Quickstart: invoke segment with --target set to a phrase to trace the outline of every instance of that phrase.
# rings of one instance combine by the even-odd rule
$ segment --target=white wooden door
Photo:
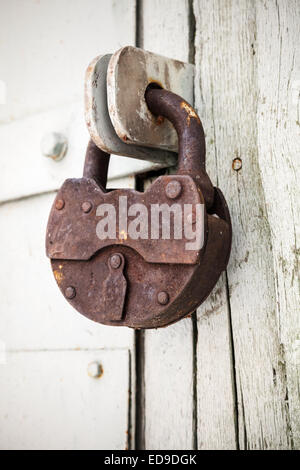
[[[83,93],[85,69],[92,58],[99,54],[116,50],[124,45],[135,43],[135,4],[132,0],[118,2],[91,0],[25,1],[0,1],[0,78],[2,86],[2,102],[0,106],[1,178],[0,190],[1,266],[0,284],[1,288],[0,328],[1,352],[0,377],[0,448],[69,448],[123,449],[130,446],[134,436],[132,425],[134,417],[134,332],[128,329],[114,330],[92,322],[73,311],[59,294],[45,252],[45,230],[49,213],[56,191],[68,176],[80,177],[82,173],[85,149],[89,138],[84,121]],[[41,155],[40,143],[46,132],[63,132],[68,138],[68,150],[65,158],[58,163]],[[132,178],[116,179],[127,170],[121,159],[121,166],[116,159],[111,169],[115,187],[119,185],[132,186]],[[99,378],[90,377],[89,370],[95,362],[101,365],[104,374]]]
[[[300,449],[300,346],[298,256],[299,220],[300,6],[299,0],[76,0],[0,1],[0,162],[1,174],[0,197],[1,296],[0,323],[0,448],[113,448],[140,447],[149,449]],[[85,67],[95,55],[114,51],[128,43],[177,59],[196,63],[194,103],[204,125],[207,147],[207,170],[214,184],[219,185],[228,201],[233,223],[233,246],[228,268],[209,297],[193,316],[161,330],[139,331],[106,327],[90,322],[71,309],[57,290],[44,251],[44,235],[49,209],[56,191],[66,177],[80,177],[88,135],[84,123],[82,98]],[[134,186],[134,174],[147,170],[147,163],[116,156],[109,169],[113,185]],[[40,141],[46,131],[64,132],[68,138],[68,154],[59,162],[49,161],[40,153]],[[98,380],[89,376],[89,364],[96,361],[103,366],[103,374]]]

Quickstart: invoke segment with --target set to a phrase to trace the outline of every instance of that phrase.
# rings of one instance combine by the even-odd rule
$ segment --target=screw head
[[[158,293],[157,297],[158,303],[162,305],[166,305],[169,301],[169,296],[167,292],[163,291],[162,291]]]
[[[76,293],[76,291],[74,287],[70,286],[65,289],[65,296],[69,299],[71,299],[75,297]]]
[[[114,269],[118,269],[120,266],[122,262],[121,256],[119,254],[115,254],[111,256],[110,261],[111,267]]]
[[[58,199],[57,201],[56,199],[55,208],[58,210],[62,210],[65,205],[65,203],[63,199]]]
[[[173,199],[177,198],[180,194],[182,189],[182,187],[179,181],[175,180],[171,181],[167,184],[165,191],[168,198]]]
[[[102,365],[98,362],[96,361],[92,361],[94,362],[89,363],[87,369],[88,375],[93,378],[100,378],[103,374],[103,369]]]
[[[89,213],[91,211],[92,207],[92,203],[88,201],[86,201],[82,203],[81,207],[84,213]]]
[[[233,170],[238,171],[242,168],[242,160],[239,158],[235,158],[232,162],[232,166]]]
[[[64,156],[67,150],[67,138],[63,134],[56,132],[51,132],[46,134],[42,137],[41,144],[41,150],[43,155],[57,161],[61,160]]]

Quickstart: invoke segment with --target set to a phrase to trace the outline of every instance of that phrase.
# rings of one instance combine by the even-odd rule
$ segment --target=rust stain
[[[163,89],[164,87],[162,83],[158,80],[154,79],[150,77],[148,79],[149,83],[147,89],[148,87],[151,88],[159,88]]]
[[[195,118],[199,123],[200,120],[197,114],[193,108],[187,102],[183,101],[182,100],[180,107],[186,111],[187,115],[187,123],[189,127],[191,119],[191,118]]]
[[[57,282],[59,284],[61,283],[64,277],[63,273],[60,271],[56,270],[52,271],[54,272],[54,275]]]

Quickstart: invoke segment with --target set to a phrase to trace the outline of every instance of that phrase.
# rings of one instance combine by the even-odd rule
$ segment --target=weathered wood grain
[[[286,146],[282,134],[276,132],[277,126],[283,132],[285,122],[276,125],[276,116],[281,119],[287,92],[281,77],[285,77],[293,63],[291,51],[287,52],[288,58],[280,63],[280,47],[295,48],[296,9],[288,7],[289,2],[279,2],[279,7],[268,2],[230,1],[212,1],[200,0],[194,2],[198,33],[196,43],[198,78],[196,82],[196,101],[200,115],[204,117],[204,127],[211,130],[209,144],[214,146],[218,182],[228,201],[233,223],[233,247],[228,269],[228,274],[238,406],[239,447],[254,449],[287,449],[292,447],[290,404],[288,383],[292,383],[293,407],[297,407],[293,366],[288,369],[291,378],[288,378],[280,331],[281,327],[278,311],[278,295],[282,296],[283,286],[291,283],[293,275],[283,278],[283,262],[280,275],[274,259],[280,267],[280,253],[274,254],[274,245],[275,216],[281,214],[286,217],[284,208],[287,204],[292,212],[292,196],[288,196],[281,206],[276,207],[275,194],[280,197],[275,181],[286,177],[281,167],[287,163],[282,151]],[[295,309],[282,305],[281,315],[284,320],[285,338],[288,331],[292,332],[295,325],[290,319]],[[270,33],[277,26],[278,12],[282,10],[284,30],[275,41]],[[273,110],[273,118],[268,114],[266,122],[261,112],[263,104],[258,101],[262,93]],[[286,253],[292,254],[294,247],[292,218],[285,232],[291,242],[287,244]],[[242,168],[239,172],[232,169],[232,161],[236,158],[242,159]],[[278,238],[278,247],[282,244],[284,231],[282,228]],[[293,178],[293,167],[289,166],[288,173],[289,183]],[[290,348],[298,344],[293,331],[294,342],[287,341]],[[267,90],[274,80],[278,89]],[[289,256],[288,266],[294,266],[293,258]],[[290,160],[295,150],[291,143]],[[267,171],[270,162],[272,171]],[[284,158],[283,163],[275,162]],[[209,119],[206,126],[206,115]]]
[[[145,441],[146,449],[192,449],[194,444],[193,413],[194,409],[193,388],[193,328],[191,319],[187,319],[165,329],[145,332]],[[141,11],[142,22],[140,29],[142,42],[140,46],[148,50],[180,60],[189,61],[189,2],[180,0],[172,1],[172,5],[162,0],[143,0]]]
[[[197,345],[197,404],[198,408],[197,423],[198,449],[237,449],[236,416],[236,399],[234,369],[232,350],[230,307],[228,303],[227,293],[226,278],[224,274],[206,301],[197,309],[198,340]],[[202,59],[202,46],[213,34],[211,24],[207,24],[205,15],[209,15],[210,2],[194,2],[194,12],[196,25],[195,38],[195,60],[196,68],[195,91],[195,103],[204,127],[206,138],[206,165],[207,171],[213,183],[223,191],[223,187],[218,181],[218,165],[215,144],[214,100],[218,99],[215,94],[210,88],[210,69]],[[202,96],[202,81],[207,84]],[[202,8],[204,12],[202,17]]]
[[[129,353],[125,350],[61,351],[7,352],[5,363],[0,364],[0,381],[1,389],[0,412],[0,449],[9,450],[23,449],[40,450],[49,450],[114,449],[125,450],[128,444],[128,390],[130,382]],[[104,374],[97,379],[88,375],[89,364],[94,361],[101,364]]]
[[[237,445],[236,438],[236,421],[234,373],[231,349],[231,338],[230,315],[226,293],[226,278],[224,273],[212,293],[197,312],[198,335],[197,350],[197,384],[198,426],[198,449],[214,449],[223,450],[236,449]]]
[[[11,1],[2,6],[0,21],[0,82],[6,84],[6,97],[1,96],[0,117],[0,132],[1,148],[0,163],[2,179],[0,201],[10,201],[0,206],[1,243],[1,255],[0,376],[2,395],[1,406],[2,424],[1,445],[11,448],[65,447],[126,448],[134,441],[134,400],[135,392],[133,331],[126,329],[114,329],[88,321],[70,307],[57,289],[45,254],[44,241],[47,218],[57,189],[67,177],[81,177],[85,151],[89,137],[84,120],[83,94],[85,68],[94,56],[116,50],[123,45],[133,44],[135,37],[135,1],[112,2],[108,0],[77,0],[71,3],[67,0],[56,2],[28,2]],[[68,153],[62,161],[56,163],[42,155],[40,145],[43,134],[50,131],[61,131],[68,137]],[[115,177],[145,169],[148,163],[114,157],[108,173],[113,179],[112,186],[133,186],[133,177],[119,182]],[[92,386],[92,379],[81,373],[88,363],[87,359],[98,354],[100,348],[107,364],[106,377],[98,389]]]
[[[70,177],[82,177],[84,158],[88,142],[90,137],[86,128],[83,111],[83,102],[79,101],[68,105],[61,106],[39,113],[28,115],[20,119],[7,124],[0,124],[1,153],[0,158],[1,174],[0,201],[5,201],[58,189],[64,180]],[[67,136],[68,148],[65,158],[58,162],[46,157],[41,153],[40,144],[43,135],[52,130],[58,130]],[[109,179],[116,178],[146,171],[150,167],[150,162],[112,155],[109,167]]]
[[[285,398],[285,403],[290,421],[286,431],[290,436],[295,448],[300,449],[300,340],[299,273],[300,187],[300,99],[300,1],[264,1],[258,0],[256,13],[257,33],[256,55],[257,59],[258,95],[257,121],[258,137],[258,157],[267,211],[267,217],[270,224],[275,281],[277,331],[283,355],[282,368],[287,380]]]
[[[135,44],[135,0],[124,0],[120,2],[108,0],[74,0],[71,7],[69,0],[33,2],[28,0],[21,2],[13,0],[2,5],[2,14],[0,18],[0,83],[6,84],[6,100],[0,101],[0,137],[1,143],[0,164],[2,179],[0,190],[0,202],[58,189],[65,178],[81,176],[86,146],[89,138],[84,119],[84,105],[83,100],[85,71],[90,61],[97,55],[116,51],[122,46]],[[68,150],[64,159],[59,162],[52,161],[41,154],[40,143],[45,133],[54,131],[64,133],[68,140]],[[145,170],[150,167],[148,162],[113,156],[108,174],[114,178]]]

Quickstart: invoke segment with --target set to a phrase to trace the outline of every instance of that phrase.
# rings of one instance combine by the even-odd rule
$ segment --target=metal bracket
[[[109,115],[107,101],[107,72],[109,61],[112,56],[112,55],[97,56],[90,64],[87,70],[85,80],[85,117],[87,126],[91,137],[95,144],[102,150],[110,154],[120,155],[163,164],[162,166],[170,166],[176,164],[176,155],[172,152],[161,150],[156,150],[144,147],[135,147],[128,145],[118,137],[113,126]]]
[[[145,90],[150,83],[154,83],[159,86],[177,93],[192,104],[193,98],[194,66],[175,60],[167,58],[127,45],[112,55],[108,54],[94,59],[87,69],[85,83],[85,114],[87,126],[92,139],[99,148],[108,153],[122,155],[163,164],[165,167],[176,164],[177,136],[174,128],[168,120],[155,118],[148,109],[145,99]]]

